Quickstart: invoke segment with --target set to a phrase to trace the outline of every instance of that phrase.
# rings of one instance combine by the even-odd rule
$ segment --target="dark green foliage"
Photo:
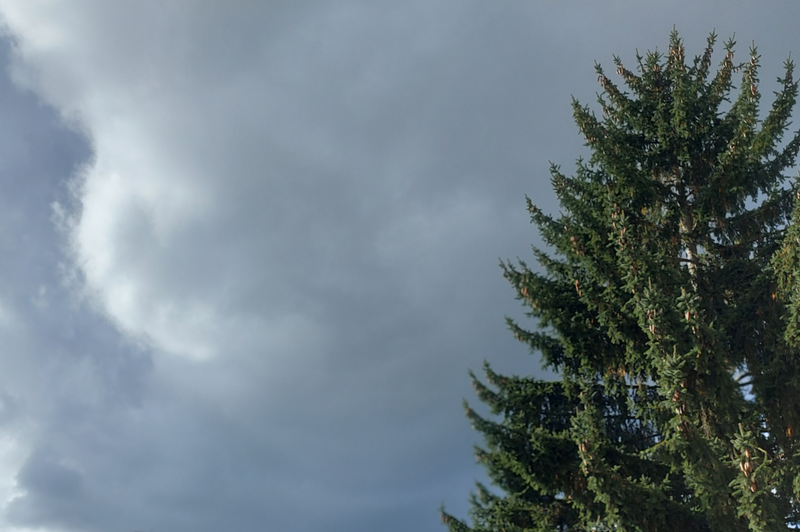
[[[574,118],[592,154],[588,161],[578,160],[575,176],[565,176],[556,165],[550,171],[562,213],[554,218],[528,202],[533,221],[554,254],[534,249],[542,274],[523,263],[503,263],[503,271],[539,327],[532,332],[509,320],[511,331],[563,377],[560,382],[496,375],[487,364],[485,384],[473,376],[477,396],[492,409],[493,418],[483,418],[467,406],[467,416],[486,439],[476,455],[499,490],[479,486],[472,500],[471,525],[442,513],[451,532],[587,530],[650,531],[781,531],[800,524],[800,439],[800,361],[797,348],[800,335],[800,227],[790,224],[796,191],[783,174],[795,164],[800,134],[784,140],[798,88],[790,61],[766,118],[759,120],[758,55],[753,47],[748,62],[734,63],[733,42],[728,42],[719,69],[712,73],[713,33],[703,54],[687,64],[681,39],[673,32],[667,53],[638,56],[636,72],[626,69],[618,58],[613,59],[625,88],[617,87],[598,65],[601,116],[573,101]],[[732,96],[734,77],[742,76],[737,95]]]

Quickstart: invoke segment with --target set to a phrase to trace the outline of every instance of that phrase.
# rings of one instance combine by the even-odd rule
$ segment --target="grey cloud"
[[[71,503],[78,497],[83,487],[83,477],[77,469],[63,464],[53,457],[44,452],[39,452],[30,456],[17,475],[19,486],[22,490],[34,492],[39,496]]]
[[[765,80],[797,41],[788,13],[765,14],[744,4],[721,13],[707,6],[678,2],[648,6],[632,2],[561,4],[410,3],[400,7],[371,2],[305,3],[69,2],[35,12],[22,2],[0,2],[17,44],[11,73],[46,104],[0,80],[0,110],[13,118],[0,132],[0,286],[14,321],[3,333],[11,350],[0,360],[0,381],[15,404],[11,426],[24,452],[0,460],[0,472],[11,471],[21,492],[5,509],[6,528],[33,526],[76,531],[135,530],[440,530],[435,508],[443,500],[460,515],[473,478],[481,474],[470,454],[474,437],[462,416],[460,398],[472,396],[466,372],[488,358],[503,371],[538,372],[538,364],[504,330],[502,316],[520,312],[497,268],[497,257],[528,257],[528,244],[537,240],[524,214],[523,193],[547,209],[555,208],[547,174],[548,159],[569,168],[584,149],[570,119],[570,94],[590,104],[596,89],[592,61],[663,45],[674,22],[695,50],[715,24],[723,38],[735,29],[757,40],[765,57]],[[60,236],[50,219],[54,200],[64,210],[68,235]],[[60,285],[59,262],[79,281]],[[200,361],[181,355],[206,349],[215,355]],[[75,167],[88,161],[83,178],[69,179]],[[66,131],[56,112],[87,137]],[[36,303],[43,285],[48,305]]]

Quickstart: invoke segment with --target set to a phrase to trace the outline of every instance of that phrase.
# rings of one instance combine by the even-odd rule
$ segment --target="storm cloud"
[[[763,56],[765,94],[789,53],[800,48],[795,26],[800,7],[790,2],[736,3],[722,10],[710,3],[666,2],[489,3],[474,1],[355,2],[0,1],[5,69],[0,79],[0,357],[0,521],[5,531],[280,531],[441,530],[436,508],[444,500],[450,512],[463,516],[472,482],[483,475],[471,455],[476,438],[463,416],[460,398],[472,396],[466,371],[488,360],[502,372],[540,373],[539,361],[508,335],[502,317],[521,313],[497,267],[498,258],[528,257],[538,237],[528,224],[523,195],[550,211],[557,210],[547,174],[549,160],[568,168],[585,150],[571,119],[571,95],[591,104],[597,90],[594,61],[609,64],[613,53],[632,63],[635,50],[663,48],[674,25],[686,39],[689,54],[698,53],[713,28],[725,39],[736,32],[741,58],[753,39]]]

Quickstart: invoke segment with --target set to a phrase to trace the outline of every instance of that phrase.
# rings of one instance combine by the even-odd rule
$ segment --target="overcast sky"
[[[788,53],[800,54],[799,2],[507,1],[450,0],[378,1],[0,0],[0,274],[0,529],[12,532],[296,532],[441,532],[437,507],[464,516],[474,480],[483,476],[471,454],[478,437],[464,418],[460,400],[472,397],[467,371],[489,360],[499,371],[541,374],[539,361],[505,331],[504,316],[522,314],[498,267],[499,258],[530,258],[529,246],[539,240],[525,213],[524,194],[549,211],[558,211],[549,185],[549,160],[569,168],[585,150],[571,118],[570,96],[592,104],[597,89],[594,61],[610,65],[613,53],[632,63],[635,50],[664,49],[674,24],[686,40],[690,57],[699,53],[713,28],[725,39],[736,33],[740,59],[754,40],[762,54],[764,94],[770,94]]]

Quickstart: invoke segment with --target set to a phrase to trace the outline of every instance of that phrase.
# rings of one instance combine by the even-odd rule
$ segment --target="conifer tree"
[[[531,269],[523,262],[501,264],[536,327],[531,331],[509,319],[510,330],[562,378],[551,383],[530,377],[498,375],[486,364],[484,381],[472,376],[476,393],[495,416],[483,417],[466,405],[467,415],[486,443],[475,451],[496,487],[476,486],[468,523],[442,512],[450,532],[596,531],[778,531],[800,526],[800,323],[800,227],[791,225],[795,183],[787,178],[800,146],[800,132],[785,139],[798,89],[789,60],[769,111],[760,119],[759,57],[754,47],[745,63],[734,62],[734,41],[727,41],[719,68],[711,69],[716,36],[712,33],[703,54],[687,62],[681,38],[673,31],[666,54],[654,52],[636,56],[637,68],[629,71],[617,56],[612,60],[623,83],[616,84],[596,65],[602,92],[598,98],[600,115],[573,100],[574,117],[591,153],[569,177],[552,165],[551,176],[562,214],[551,216],[527,201],[533,221],[551,252],[533,249],[541,269]]]

